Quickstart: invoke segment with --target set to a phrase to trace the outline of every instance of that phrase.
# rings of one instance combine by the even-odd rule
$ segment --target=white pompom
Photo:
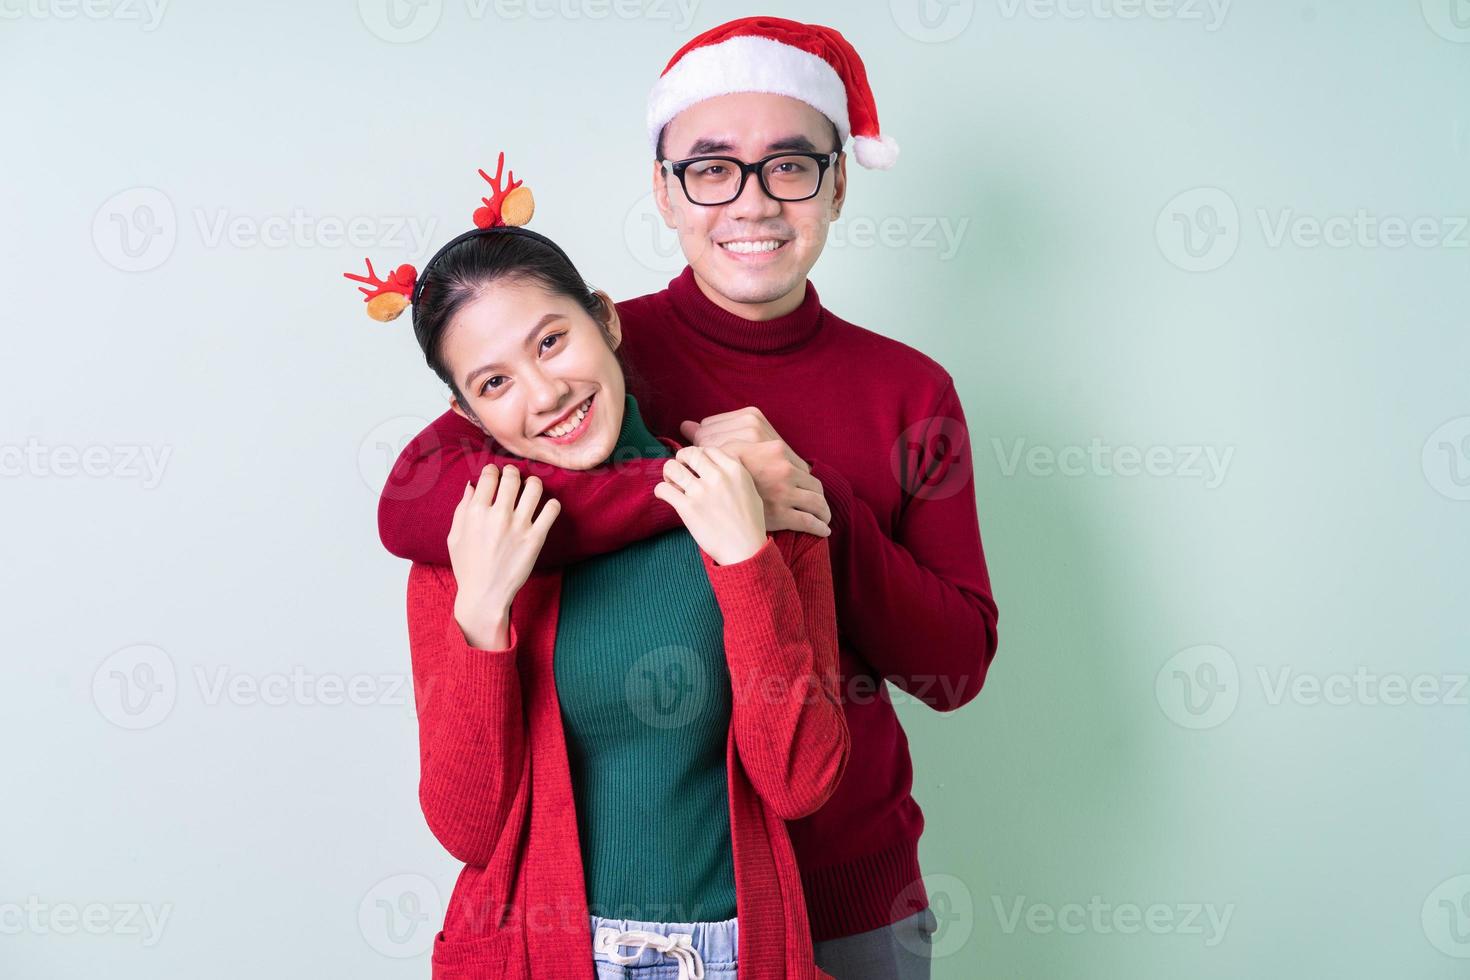
[[[875,138],[865,137],[855,137],[853,150],[859,164],[866,168],[885,170],[893,166],[899,154],[899,147],[895,140],[887,136],[880,136]]]

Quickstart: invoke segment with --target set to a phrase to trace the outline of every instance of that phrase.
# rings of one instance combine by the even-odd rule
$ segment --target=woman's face
[[[624,414],[625,379],[612,349],[620,342],[620,328],[615,311],[604,335],[603,327],[576,302],[533,282],[501,281],[464,305],[446,330],[441,345],[446,364],[466,402],[451,399],[452,410],[478,424],[485,433],[514,455],[568,469],[589,469],[606,461],[615,447]]]

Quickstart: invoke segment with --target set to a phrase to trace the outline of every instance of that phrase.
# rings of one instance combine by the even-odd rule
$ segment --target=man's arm
[[[812,473],[821,481],[832,515],[830,542],[838,616],[843,635],[874,669],[912,696],[943,712],[966,705],[981,689],[997,646],[997,613],[980,539],[969,439],[962,409],[951,381],[936,406],[929,429],[913,445],[898,447],[904,461],[906,505],[894,538],[888,537],[870,506],[855,495],[846,477],[822,461],[812,461]]]
[[[418,434],[405,448],[393,466],[380,497],[378,517],[380,537],[388,551],[405,559],[439,565],[449,565],[447,539],[453,515],[468,483],[475,484],[485,464],[514,465],[523,476],[535,475],[543,482],[545,496],[559,500],[562,509],[537,559],[537,569],[556,567],[588,557],[608,553],[680,525],[677,511],[656,498],[652,488],[662,481],[665,458],[637,458],[612,462],[595,470],[574,471],[507,455],[473,424],[449,410]]]

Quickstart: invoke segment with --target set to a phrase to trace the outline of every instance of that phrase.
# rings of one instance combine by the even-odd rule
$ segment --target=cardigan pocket
[[[530,980],[528,953],[524,934],[520,928],[508,927],[483,936],[446,941],[442,930],[436,937],[431,959],[433,980]]]

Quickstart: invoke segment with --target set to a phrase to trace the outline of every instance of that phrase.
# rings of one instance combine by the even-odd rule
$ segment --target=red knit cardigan
[[[463,863],[432,953],[434,980],[593,980],[592,946],[572,787],[552,665],[562,573],[536,572],[527,580],[512,604],[509,649],[491,652],[469,646],[452,614],[457,584],[449,568],[415,563],[408,579],[408,618],[420,736],[420,802],[429,827],[446,849]],[[739,928],[737,970],[743,980],[832,980],[815,966],[800,877],[784,822],[816,811],[834,791],[848,759],[849,737],[838,692],[836,627],[827,541],[822,538],[782,530],[746,561],[722,566],[700,552],[721,612],[732,691],[732,719],[725,750]],[[680,855],[648,854],[649,861],[680,860]]]

